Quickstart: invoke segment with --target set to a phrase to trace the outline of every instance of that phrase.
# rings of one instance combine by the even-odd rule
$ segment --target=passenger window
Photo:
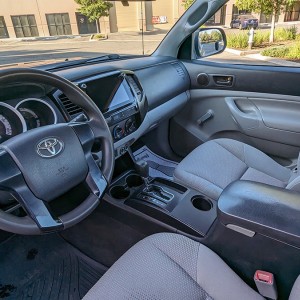
[[[299,20],[300,8],[299,1],[294,1],[294,4],[286,9],[283,5],[277,13],[274,9],[275,2],[271,1],[269,6],[265,5],[264,9],[259,9],[249,6],[249,1],[241,0],[230,0],[227,4],[222,7],[203,27],[219,27],[225,30],[227,41],[227,47],[223,53],[203,58],[200,59],[221,63],[258,65],[283,66],[300,67],[300,22],[295,22]]]

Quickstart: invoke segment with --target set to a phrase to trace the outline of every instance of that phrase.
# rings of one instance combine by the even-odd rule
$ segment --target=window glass
[[[3,16],[0,16],[0,38],[9,38],[9,37],[6,25],[5,20]]]
[[[20,18],[17,16],[12,16],[12,22],[14,27],[21,26]]]
[[[201,59],[221,63],[259,65],[282,66],[291,66],[300,67],[300,21],[299,13],[300,11],[300,2],[297,0],[293,6],[286,8],[282,7],[281,13],[275,16],[275,33],[272,39],[271,35],[272,17],[263,11],[255,11],[247,10],[237,6],[236,0],[230,0],[213,16],[209,20],[204,26],[207,27],[219,26],[224,29],[227,39],[227,47],[223,53]],[[271,1],[269,5],[275,5]]]
[[[34,27],[35,25],[36,27],[36,21],[34,15],[29,15],[27,19],[28,19],[28,21],[29,25]]]
[[[15,32],[17,38],[28,37],[34,37],[39,35],[34,15],[21,15],[19,16],[11,16],[11,17]]]
[[[68,13],[63,13],[61,14],[47,14],[46,16],[49,32],[51,36],[60,35],[71,35],[72,33],[70,22],[70,18]]]

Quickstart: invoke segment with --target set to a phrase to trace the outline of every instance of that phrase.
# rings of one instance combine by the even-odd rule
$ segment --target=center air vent
[[[83,112],[83,109],[78,106],[71,101],[69,99],[65,94],[62,94],[57,97],[60,99],[60,100],[65,109],[68,113],[72,120],[78,114]]]
[[[140,101],[141,99],[142,93],[141,89],[138,85],[136,81],[135,81],[133,77],[129,76],[127,76],[127,80],[131,86],[134,90]]]

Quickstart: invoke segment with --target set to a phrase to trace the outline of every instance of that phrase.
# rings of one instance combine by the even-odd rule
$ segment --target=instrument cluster
[[[44,100],[36,98],[28,98],[19,102],[14,106],[11,105],[4,102],[0,102],[0,143],[5,141],[14,136],[32,129],[47,125],[56,124],[58,119],[57,114],[51,105]]]

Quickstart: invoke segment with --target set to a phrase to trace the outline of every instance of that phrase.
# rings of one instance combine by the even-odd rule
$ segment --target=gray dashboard
[[[66,78],[74,82],[81,82],[91,77],[108,74],[115,71],[130,71],[134,74],[143,90],[147,109],[141,123],[135,131],[119,140],[115,141],[115,145],[116,157],[122,155],[130,145],[143,135],[157,126],[163,121],[173,116],[185,105],[189,98],[190,78],[183,64],[176,59],[165,57],[145,57],[116,61],[102,63],[86,66],[80,66],[54,72],[58,75]]]
[[[185,104],[189,98],[190,78],[183,64],[176,59],[165,57],[142,57],[130,59],[104,62],[90,65],[81,65],[61,70],[56,70],[54,73],[71,81],[81,87],[87,82],[94,78],[108,78],[113,74],[117,73],[124,74],[129,78],[128,82],[133,91],[132,96],[137,99],[136,104],[137,125],[131,130],[115,139],[115,153],[117,157],[126,152],[127,148],[143,135],[157,126],[165,120],[175,115]],[[29,83],[16,84],[16,89],[13,87],[9,89],[5,87],[0,87],[0,103],[8,103],[13,106],[27,98],[34,98],[46,102],[51,109],[55,111],[57,118],[56,122],[63,122],[73,120],[69,113],[71,108],[76,116],[83,111],[79,108],[72,105],[72,99],[68,99],[59,91],[54,91],[49,87],[41,86]],[[114,123],[110,124],[111,116],[108,116],[107,121],[114,137],[114,130],[119,126],[126,126],[126,118],[118,124]],[[142,92],[142,96],[139,100],[138,92],[134,91],[136,86],[139,86]],[[106,92],[99,85],[99,90],[95,91],[100,95]],[[120,114],[126,116],[127,112],[124,110]],[[115,115],[120,112],[116,111]],[[97,102],[91,97],[95,103]]]

